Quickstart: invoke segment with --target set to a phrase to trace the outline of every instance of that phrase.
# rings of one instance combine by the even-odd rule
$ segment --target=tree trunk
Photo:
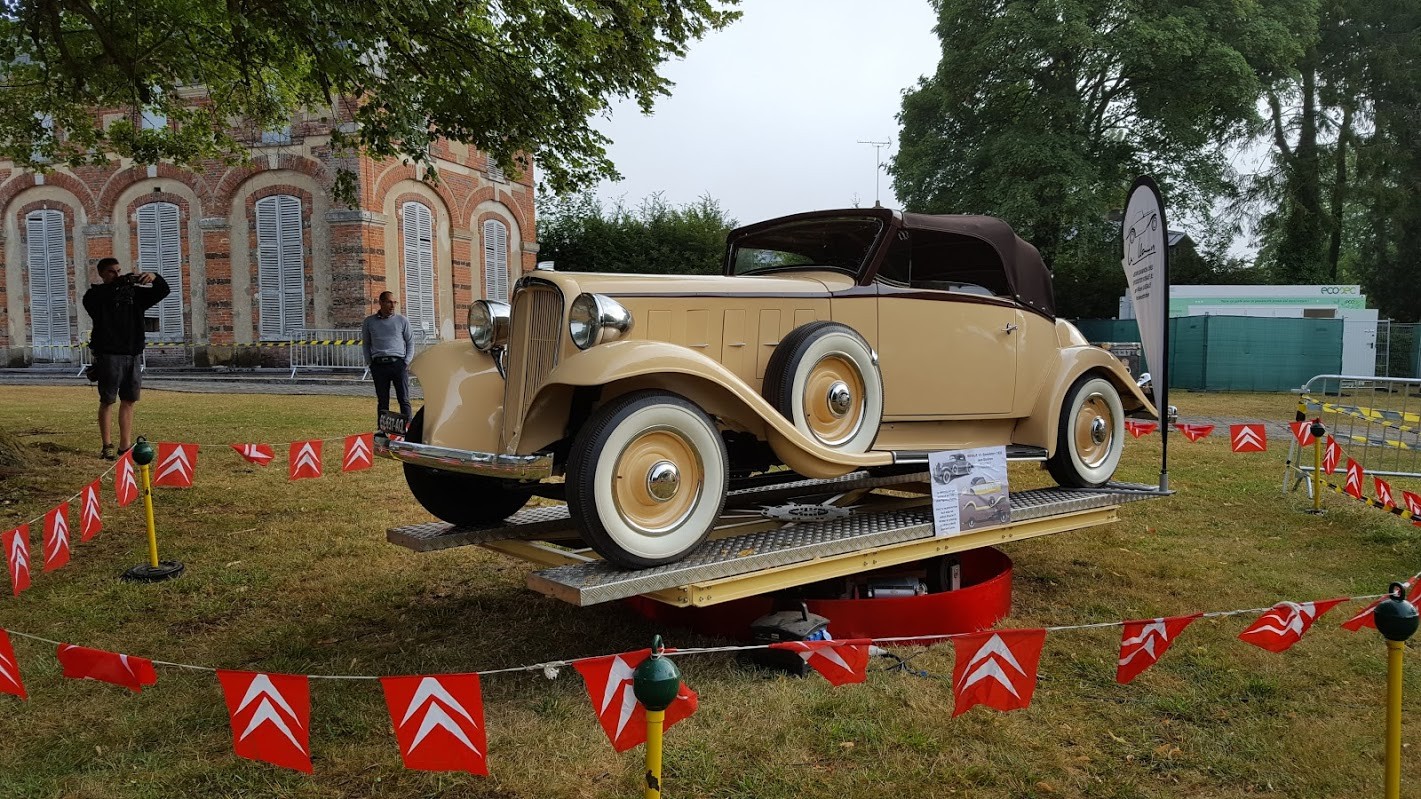
[[[1345,106],[1335,151],[1335,170],[1330,202],[1332,221],[1327,261],[1331,282],[1335,283],[1339,282],[1339,265],[1348,177],[1347,148],[1351,133],[1353,110],[1350,104]]]

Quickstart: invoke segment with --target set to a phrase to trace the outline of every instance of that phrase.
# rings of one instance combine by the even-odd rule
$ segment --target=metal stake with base
[[[1402,742],[1401,729],[1402,691],[1402,659],[1406,641],[1416,632],[1420,621],[1417,608],[1405,599],[1406,589],[1401,583],[1392,582],[1388,590],[1388,597],[1376,606],[1373,612],[1376,627],[1385,639],[1388,650],[1388,681],[1386,727],[1385,776],[1385,798],[1400,799]]]
[[[644,799],[659,799],[662,795],[662,747],[665,711],[676,700],[682,678],[677,667],[669,658],[664,657],[664,647],[660,635],[655,635],[651,655],[636,668],[633,674],[633,693],[646,710],[647,734],[645,752],[645,782]]]
[[[149,562],[132,567],[122,574],[121,579],[132,582],[157,582],[175,578],[181,575],[185,568],[181,561],[159,561],[152,497],[152,488],[150,478],[150,466],[156,455],[155,448],[140,435],[129,453],[141,473],[142,495],[144,501],[149,553]]]
[[[1318,419],[1313,419],[1309,431],[1313,438],[1314,448],[1314,467],[1312,475],[1312,490],[1313,506],[1305,512],[1315,515],[1321,515],[1326,512],[1322,505],[1322,440],[1327,431]]]

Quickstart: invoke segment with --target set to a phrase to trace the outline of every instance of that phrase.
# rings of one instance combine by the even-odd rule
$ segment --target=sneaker
[[[114,444],[103,444],[100,457],[104,460],[113,461],[117,459],[115,448]]]

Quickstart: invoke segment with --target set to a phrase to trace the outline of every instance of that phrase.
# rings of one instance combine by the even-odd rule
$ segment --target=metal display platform
[[[419,552],[474,544],[549,568],[528,575],[529,588],[581,607],[641,595],[677,606],[703,606],[928,558],[1116,521],[1119,505],[1165,496],[1154,486],[1113,482],[1097,489],[1046,488],[1010,493],[1011,521],[935,538],[927,472],[882,476],[856,473],[828,480],[800,480],[731,491],[725,512],[710,538],[680,562],[630,571],[604,562],[582,545],[565,505],[524,509],[496,528],[462,528],[441,522],[389,529],[386,540]],[[770,519],[771,503],[822,497],[837,509],[835,517],[813,522]]]

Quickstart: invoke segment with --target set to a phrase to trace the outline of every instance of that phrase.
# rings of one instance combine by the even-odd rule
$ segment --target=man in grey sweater
[[[375,384],[378,411],[388,411],[390,386],[394,383],[400,413],[408,420],[411,416],[407,367],[414,354],[412,328],[407,318],[394,312],[396,302],[388,290],[379,295],[379,311],[365,319],[362,326],[362,340],[363,352]]]

